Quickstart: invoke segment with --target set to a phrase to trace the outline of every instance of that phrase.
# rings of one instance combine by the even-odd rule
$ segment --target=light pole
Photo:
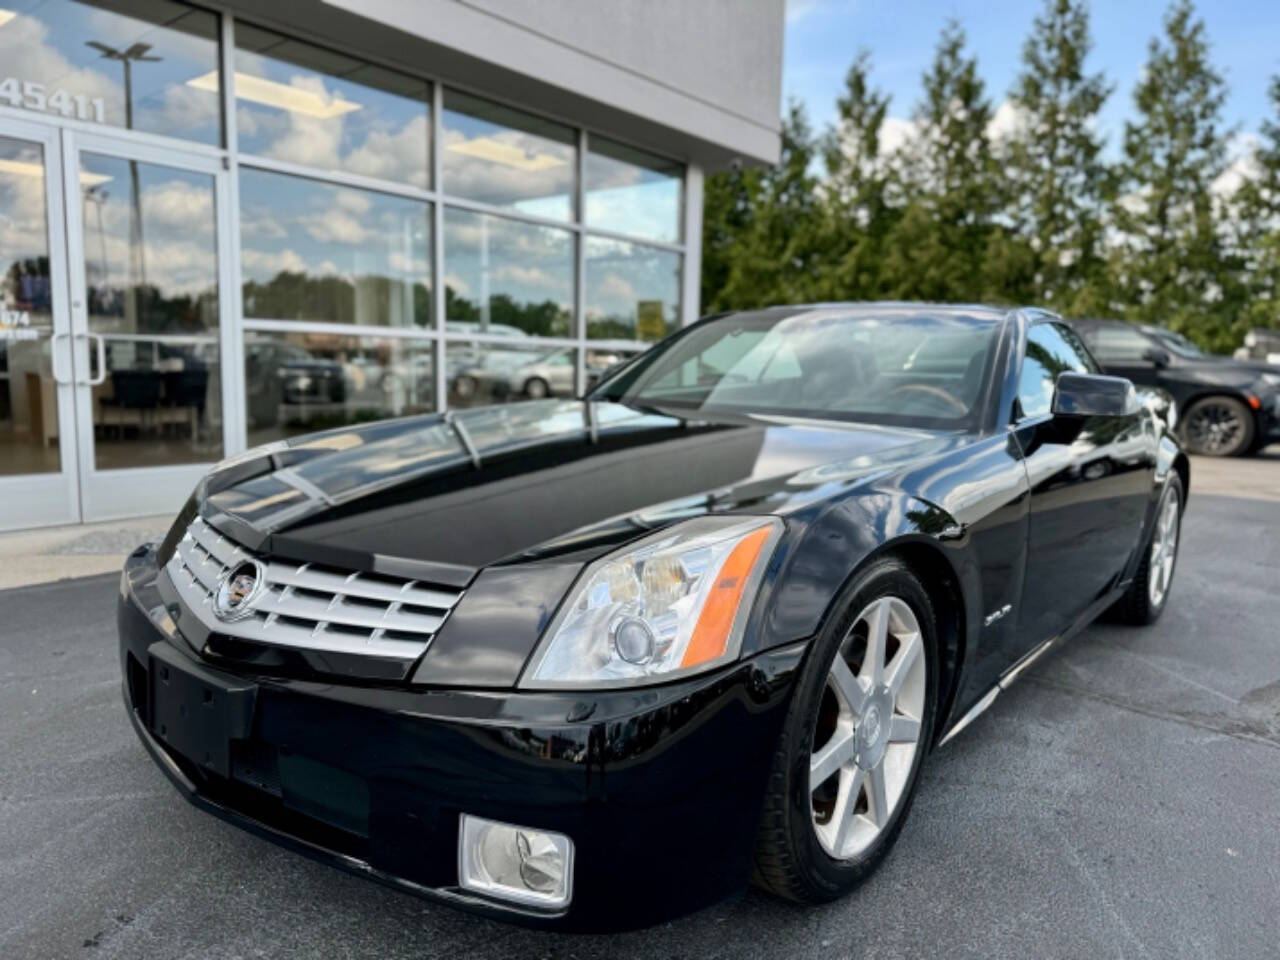
[[[137,330],[138,304],[141,289],[146,285],[145,256],[143,240],[139,177],[137,161],[130,159],[128,163],[130,174],[132,197],[131,235],[131,258],[135,282],[132,294],[134,329]],[[132,66],[134,62],[160,62],[162,57],[148,55],[152,45],[144,43],[134,43],[122,51],[97,41],[89,41],[85,44],[99,51],[103,58],[120,62],[123,69],[125,116],[126,129],[133,129],[132,83]]]

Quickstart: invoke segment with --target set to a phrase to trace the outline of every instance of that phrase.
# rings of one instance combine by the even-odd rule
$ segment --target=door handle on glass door
[[[76,334],[77,337],[82,337],[88,340],[96,341],[96,348],[98,363],[98,371],[96,376],[79,382],[83,385],[90,386],[98,386],[106,380],[106,367],[105,342],[102,335],[90,332]]]
[[[67,337],[69,344],[71,335],[66,332],[54,332],[50,338],[50,355],[51,373],[56,384],[61,385],[72,385],[73,381],[64,377],[60,374],[60,370],[58,360],[59,356],[58,341],[59,337]]]

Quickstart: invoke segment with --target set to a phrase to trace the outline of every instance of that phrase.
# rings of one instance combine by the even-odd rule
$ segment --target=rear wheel
[[[1243,402],[1229,396],[1212,396],[1196,401],[1188,410],[1182,424],[1183,439],[1191,453],[1210,456],[1237,456],[1252,450],[1255,430],[1252,413]]]
[[[846,593],[839,615],[815,642],[799,680],[775,760],[757,843],[755,880],[759,885],[789,899],[805,902],[829,901],[852,889],[872,872],[895,841],[909,809],[933,727],[937,681],[935,620],[929,596],[917,578],[898,560],[884,559],[870,566]]]
[[[542,399],[547,397],[550,393],[549,385],[546,380],[539,377],[534,377],[527,381],[524,387],[524,392],[527,397],[531,399]]]
[[[1117,620],[1133,625],[1149,625],[1157,620],[1167,604],[1176,565],[1183,497],[1180,477],[1172,472],[1166,482],[1157,511],[1150,543],[1133,581],[1127,591],[1110,611]]]

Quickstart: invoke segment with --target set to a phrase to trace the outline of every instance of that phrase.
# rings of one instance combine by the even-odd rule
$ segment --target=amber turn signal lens
[[[749,577],[771,532],[769,528],[765,527],[749,533],[737,544],[726,559],[708,596],[685,653],[681,666],[688,667],[714,660],[725,654],[736,615]]]

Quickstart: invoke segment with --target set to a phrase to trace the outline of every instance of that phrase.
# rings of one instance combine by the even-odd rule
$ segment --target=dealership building
[[[163,0],[0,0],[0,530],[151,514],[175,509],[209,466],[254,445],[357,422],[528,398],[578,395],[608,367],[698,316],[703,178],[734,163],[769,163],[778,157],[783,0],[537,0],[299,0],[191,5]]]

